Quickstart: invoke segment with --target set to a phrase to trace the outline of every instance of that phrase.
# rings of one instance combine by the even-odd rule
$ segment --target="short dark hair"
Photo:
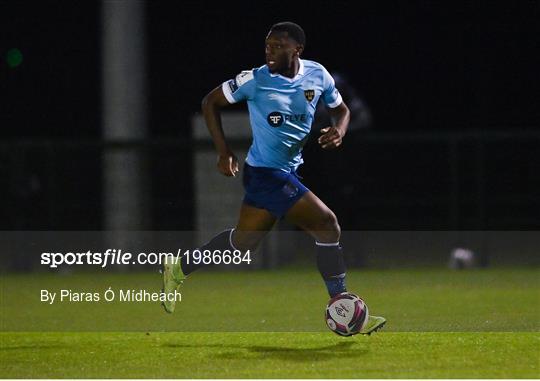
[[[298,24],[291,22],[280,22],[275,24],[271,27],[270,32],[287,32],[289,37],[293,39],[298,43],[305,46],[306,42],[305,32]]]

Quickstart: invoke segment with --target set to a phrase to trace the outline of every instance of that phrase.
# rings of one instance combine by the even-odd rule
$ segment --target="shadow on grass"
[[[174,348],[192,348],[196,349],[209,348],[218,348],[229,351],[213,355],[217,358],[232,360],[249,359],[277,359],[286,361],[297,362],[329,361],[334,359],[355,358],[365,355],[368,351],[366,344],[350,341],[319,347],[305,348],[286,347],[258,345],[235,345],[221,344],[199,345],[184,345],[167,343],[163,346]]]
[[[355,342],[343,342],[332,345],[312,348],[295,348],[287,347],[265,346],[253,346],[246,348],[249,352],[256,354],[260,357],[265,359],[270,358],[296,362],[307,362],[323,360],[327,361],[339,358],[339,359],[360,357],[368,352],[367,346]]]

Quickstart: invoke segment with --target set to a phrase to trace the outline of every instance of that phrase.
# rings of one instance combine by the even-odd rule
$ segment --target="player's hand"
[[[319,137],[318,142],[323,149],[334,149],[338,147],[342,144],[342,139],[344,134],[336,127],[332,126],[333,127],[327,127],[320,130],[322,135]]]
[[[225,154],[219,156],[217,165],[219,172],[226,176],[230,177],[234,177],[239,171],[238,159],[236,157],[233,153],[229,151]]]

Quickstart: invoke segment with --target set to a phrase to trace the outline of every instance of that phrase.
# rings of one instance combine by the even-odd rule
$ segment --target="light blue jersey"
[[[231,104],[247,100],[253,136],[253,142],[250,148],[246,161],[250,166],[276,168],[289,172],[296,169],[303,161],[301,152],[310,132],[317,103],[320,97],[328,107],[334,108],[342,104],[342,98],[335,86],[334,80],[325,68],[317,62],[306,60],[300,60],[299,70],[296,76],[291,79],[278,74],[272,74],[266,65],[247,71],[243,71],[233,79],[223,83],[222,88],[226,98]]]

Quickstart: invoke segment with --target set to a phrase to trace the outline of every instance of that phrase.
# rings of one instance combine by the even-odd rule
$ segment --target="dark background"
[[[193,191],[191,183],[191,117],[198,112],[201,98],[216,85],[244,70],[264,64],[264,37],[273,22],[292,20],[304,27],[308,39],[304,57],[323,63],[330,71],[344,72],[373,113],[372,129],[350,133],[342,151],[322,154],[313,144],[306,147],[305,181],[338,213],[343,229],[496,229],[505,230],[536,229],[540,227],[539,175],[540,125],[538,37],[539,1],[446,3],[434,1],[406,2],[228,2],[224,3],[149,1],[146,8],[149,103],[149,147],[152,172],[152,229],[193,229]],[[4,207],[1,229],[102,229],[101,144],[101,3],[65,1],[1,1],[0,6],[0,31],[2,96],[0,166]],[[24,56],[21,65],[10,68],[5,57],[10,48],[18,48]]]

